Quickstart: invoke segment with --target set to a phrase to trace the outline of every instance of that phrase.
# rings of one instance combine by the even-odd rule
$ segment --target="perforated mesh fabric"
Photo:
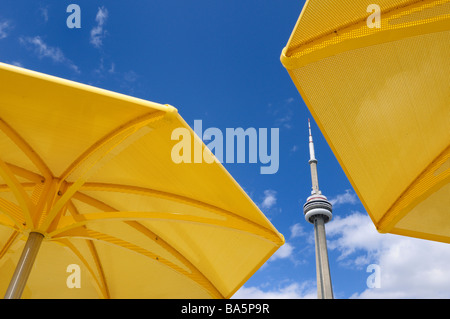
[[[340,25],[346,26],[357,8],[365,9],[358,17],[360,22],[300,46],[297,43],[308,41],[313,34],[328,34],[328,22],[317,23],[327,19],[320,1],[308,1],[288,45],[283,51],[282,60],[307,105],[378,230],[429,239],[450,242],[450,167],[449,163],[450,123],[450,1],[425,1],[402,6],[396,1],[379,3],[381,7],[391,8],[388,13],[381,13],[381,29],[369,29],[365,20],[370,13],[364,13],[367,5],[365,1],[351,1],[356,5],[343,15]]]
[[[367,7],[371,4],[375,3],[373,0],[357,1],[318,1],[308,0],[305,5],[295,28],[295,32],[293,32],[287,46],[289,50],[287,55],[291,55],[291,51],[303,44],[304,44],[351,25],[366,19],[368,15],[367,11]],[[384,12],[413,3],[418,2],[418,0],[383,0],[375,2],[383,12]]]

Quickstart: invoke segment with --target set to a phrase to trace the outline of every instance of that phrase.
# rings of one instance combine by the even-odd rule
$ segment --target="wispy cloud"
[[[286,110],[286,113],[275,119],[275,125],[283,127],[287,129],[291,129],[292,127],[291,121],[292,121],[293,114],[292,110]]]
[[[356,204],[358,201],[358,199],[355,193],[354,193],[350,190],[346,190],[344,194],[340,194],[330,199],[329,200],[333,206],[336,206],[344,204]]]
[[[45,22],[48,22],[49,17],[48,12],[48,7],[43,7],[39,8],[39,11]]]
[[[106,35],[106,31],[104,30],[104,26],[108,17],[108,10],[103,6],[98,8],[98,12],[97,12],[95,20],[96,20],[97,24],[91,31],[90,34],[90,43],[94,45],[94,47],[99,48],[101,47],[103,43],[103,39]]]
[[[294,250],[294,245],[293,247],[290,243],[286,243],[282,246],[271,256],[270,261],[273,261],[279,259],[285,259],[291,257]]]
[[[24,67],[24,66],[21,62],[17,61],[10,61],[7,63],[20,67]]]
[[[303,226],[299,223],[296,223],[290,227],[291,234],[290,238],[292,239],[293,238],[301,237],[306,235],[306,231],[305,233]]]
[[[294,113],[292,105],[295,100],[292,96],[288,98],[283,100],[279,102],[275,103],[276,105],[271,104],[273,103],[268,103],[268,112],[274,119],[276,126],[281,127],[287,129],[293,129],[293,121]]]
[[[264,196],[263,200],[261,204],[261,208],[264,209],[269,209],[273,207],[276,204],[277,198],[276,199],[277,192],[269,189],[264,191]]]
[[[110,73],[115,73],[115,64],[116,63],[112,62],[110,67],[108,71]]]
[[[94,73],[98,75],[105,75],[106,73],[113,74],[116,72],[115,68],[115,64],[114,62],[110,62],[110,67],[107,69],[106,69],[108,64],[106,63],[104,62],[104,58],[102,56],[100,59],[99,65],[95,70],[94,68]],[[105,68],[105,63],[106,65],[106,67]]]
[[[11,28],[11,24],[9,20],[8,22],[7,20],[5,21],[0,21],[0,39],[3,39],[7,37]]]
[[[135,82],[138,78],[138,74],[132,70],[129,71],[124,73],[124,80],[128,82]]]
[[[338,250],[340,254],[338,261],[358,267],[372,261],[377,252],[380,248],[384,237],[377,233],[368,216],[361,213],[353,213],[343,218],[339,216],[334,217],[332,221],[326,225],[326,230],[329,237],[328,248]],[[348,259],[346,258],[356,252],[364,252],[353,259]]]
[[[31,48],[35,51],[39,58],[50,58],[53,62],[58,63],[64,64],[68,67],[75,71],[75,72],[80,73],[79,68],[69,59],[65,56],[60,48],[50,46],[43,41],[40,36],[33,37],[22,37],[18,39],[20,43],[27,46]]]
[[[292,97],[291,97],[287,99],[286,100],[286,104],[289,104],[295,101],[296,100]]]

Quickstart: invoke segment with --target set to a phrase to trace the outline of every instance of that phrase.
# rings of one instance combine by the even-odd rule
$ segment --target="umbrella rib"
[[[21,183],[22,187],[26,190],[32,190],[36,185],[36,183],[31,183],[27,182],[29,183]],[[0,192],[9,192],[11,191],[10,187],[6,184],[1,184],[0,187]]]
[[[0,119],[0,130],[2,130],[14,144],[18,146],[23,152],[43,175],[46,178],[52,178],[52,172],[46,164],[42,159],[36,152],[14,129],[1,118]]]
[[[13,232],[3,247],[0,251],[0,259],[4,256],[9,249],[10,247],[14,242],[17,237],[20,233],[19,231],[15,230],[13,230]]]
[[[125,221],[125,223],[139,231],[152,240],[165,250],[167,251],[184,264],[193,272],[196,272],[203,280],[208,288],[207,289],[211,294],[213,296],[218,296],[223,297],[212,284],[202,272],[196,268],[193,264],[174,248],[167,243],[149,229],[141,224],[135,221]],[[79,192],[75,194],[74,198],[107,212],[110,211],[116,211],[118,210],[109,205],[101,201]],[[79,216],[79,214],[75,207],[76,212],[74,213]]]
[[[30,199],[33,205],[31,208],[32,222],[29,227],[37,226],[39,223],[39,218],[42,212],[43,206],[47,200],[43,194],[46,195],[48,194],[48,187],[52,182],[54,178],[46,178],[41,175],[24,168],[15,165],[10,163],[5,163],[9,168],[11,172],[15,175],[26,179],[31,182],[24,182],[20,183],[21,187],[24,191],[29,190],[33,190],[33,193]],[[12,192],[10,185],[6,184],[2,184],[0,187],[0,192]],[[21,217],[21,218],[15,220],[20,220],[20,224],[19,227],[22,227],[23,219],[25,218]],[[22,215],[21,211],[18,215]]]
[[[152,122],[162,119],[166,113],[162,111],[157,111],[139,117],[122,125],[115,129],[93,144],[70,165],[58,179],[60,184],[65,183],[67,178],[76,170],[81,168],[80,175],[75,182],[71,184],[51,209],[45,221],[40,227],[40,231],[44,232],[48,231],[48,228],[54,219],[63,207],[82,186],[86,182],[90,175],[96,171],[127,146],[135,142],[135,138],[142,137],[138,133],[143,134],[148,133],[140,130]]]
[[[135,252],[151,259],[171,269],[176,272],[181,274],[189,278],[206,290],[214,297],[223,298],[223,297],[216,289],[212,289],[212,285],[209,280],[200,273],[189,272],[181,267],[162,257],[146,249],[133,244],[129,242],[113,236],[85,228],[83,229],[80,228],[77,237],[80,238],[88,238],[92,240],[98,240]]]
[[[241,225],[244,230],[248,225],[253,229],[257,229],[259,234],[264,234],[262,236],[278,244],[282,244],[282,240],[274,231],[256,223],[246,218],[216,206],[194,199],[173,193],[162,191],[146,188],[127,185],[102,183],[85,183],[80,190],[108,191],[150,196],[166,199],[191,206],[198,207],[233,220],[233,224]]]
[[[20,167],[10,163],[6,163],[14,174],[18,176],[22,177],[30,181],[31,182],[38,183],[42,183],[40,182],[44,181],[45,177],[39,174],[33,172],[24,168]]]
[[[15,220],[6,214],[0,214],[0,225],[1,225],[13,228],[14,229],[19,229],[22,227],[20,227],[21,225]],[[1,207],[0,210],[2,211]]]
[[[126,123],[121,125],[108,133],[100,139],[93,144],[67,167],[65,171],[60,175],[60,180],[64,180],[85,162],[104,146],[116,138],[130,130],[130,132],[125,136],[127,137],[135,133],[138,129],[143,127],[154,121],[156,121],[164,117],[165,112],[161,111],[155,111],[136,118]]]
[[[17,179],[13,173],[10,168],[5,162],[0,159],[0,175],[4,180],[9,187],[18,202],[24,216],[25,221],[29,227],[33,227],[33,222],[31,214],[34,206],[21,183]]]
[[[419,188],[421,193],[425,189],[430,190],[434,187],[443,183],[450,176],[450,172],[445,173],[437,176],[434,175],[435,170],[450,158],[450,144],[411,182],[397,198],[386,212],[381,218],[376,225],[379,232],[383,233],[390,232],[400,220],[404,217],[408,210],[401,210],[411,203],[412,198],[418,199],[416,195],[412,196]],[[424,187],[425,184],[428,187]]]
[[[87,242],[91,255],[94,259],[94,260],[97,270],[99,273],[101,283],[104,290],[104,294],[107,299],[108,299],[110,298],[110,294],[108,286],[106,280],[103,267],[99,258],[98,253],[93,241],[89,240],[87,240]]]
[[[305,65],[324,58],[336,55],[342,52],[361,48],[363,42],[364,46],[381,44],[396,39],[434,32],[445,31],[449,28],[446,19],[446,14],[438,15],[431,19],[427,19],[415,20],[407,23],[409,27],[405,27],[404,23],[393,23],[405,9],[400,9],[409,6],[408,11],[434,6],[433,1],[415,0],[403,6],[397,6],[390,9],[381,11],[384,23],[383,27],[368,37],[367,25],[366,16],[355,22],[342,26],[306,41],[292,47],[288,44],[283,50],[281,57],[282,63],[288,71],[292,71]],[[362,37],[366,37],[363,41],[359,41]]]
[[[104,211],[103,213],[90,213],[81,215],[75,219],[65,220],[63,226],[50,231],[49,236],[57,236],[71,229],[77,228],[82,225],[94,222],[99,222],[107,220],[123,220],[125,221],[135,219],[170,220],[181,222],[195,223],[230,229],[247,233],[253,236],[257,236],[279,246],[281,245],[281,239],[272,232],[262,227],[257,227],[252,223],[244,223],[239,220],[230,218],[225,220],[221,219],[210,218],[191,215],[186,215],[167,212],[153,212],[131,211],[119,211],[104,203],[84,194],[78,192],[74,197],[75,198]]]
[[[302,41],[294,46],[290,47],[289,42],[287,46],[290,49],[285,53],[286,57],[290,57],[299,51],[301,51],[303,46],[313,43],[321,41],[322,39],[335,34],[343,30],[362,24],[367,25],[367,15],[364,15],[359,19],[355,21],[349,22],[343,25],[339,25],[331,30],[328,30],[317,35],[313,37]],[[405,10],[405,6],[406,7],[412,6],[423,1],[424,0],[413,0],[408,2],[401,5],[396,5],[392,7],[388,8],[383,8],[380,12],[381,16],[392,15],[402,10]]]
[[[224,297],[206,276],[203,272],[202,272],[189,260],[171,245],[161,238],[161,236],[157,235],[147,227],[138,222],[134,221],[126,221],[125,223],[132,227],[150,239],[164,249],[190,269],[193,274],[195,273],[203,279],[200,282],[194,279],[193,280],[208,290],[211,296],[215,297],[219,296],[223,299]]]
[[[105,299],[109,299],[109,293],[107,289],[106,285],[104,285],[104,282],[100,283],[92,268],[90,266],[88,262],[83,256],[79,250],[67,239],[66,238],[62,238],[57,240],[56,241],[64,245],[76,255],[81,262],[85,265],[89,272],[93,277],[101,291]],[[92,244],[91,240],[85,240],[88,244],[90,251],[91,247],[89,245],[90,242]],[[104,278],[100,278],[100,281],[103,281]]]
[[[96,213],[83,214],[78,218],[77,222],[73,223],[68,226],[49,234],[50,237],[57,239],[67,237],[77,237],[82,238],[86,237],[86,231],[92,232],[84,226],[91,222],[103,222],[107,220],[115,219],[123,221],[128,224],[130,223],[137,223],[135,219],[153,219],[172,220],[190,222],[229,228],[242,231],[249,232],[246,230],[238,229],[228,225],[222,225],[216,221],[218,220],[197,217],[193,216],[186,216],[183,220],[178,214],[162,213],[119,212],[114,210],[114,212]],[[119,239],[105,234],[101,236],[87,236],[87,237],[106,241],[137,252],[149,257],[153,258],[161,262],[167,266],[183,274],[186,274],[184,270],[170,262],[144,249],[124,241],[117,243],[122,239]],[[207,287],[211,284],[207,278],[199,271],[196,276],[202,278],[199,280],[195,279],[195,275],[192,279],[203,286],[203,287],[212,293],[215,292]],[[180,261],[187,266],[183,261],[179,259],[179,256],[174,256]],[[114,239],[110,241],[108,238]],[[192,272],[192,268],[188,267]],[[222,299],[224,297],[220,295]]]
[[[86,240],[86,242],[89,248],[90,252],[91,255],[94,260],[95,265],[99,274],[99,279],[101,283],[100,287],[103,294],[106,299],[110,299],[110,295],[106,279],[101,262],[94,244],[91,240]],[[73,203],[72,199],[68,205],[68,211],[75,217],[80,215],[79,211]],[[91,271],[92,276],[94,276],[95,278],[95,274]],[[97,283],[99,282],[96,279]]]
[[[11,218],[14,223],[19,229],[23,228],[24,218],[21,210],[20,207],[13,203],[5,199],[1,198],[0,199],[0,210],[4,213],[10,218]]]

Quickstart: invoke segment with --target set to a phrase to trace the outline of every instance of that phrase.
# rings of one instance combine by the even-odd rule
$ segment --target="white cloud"
[[[289,109],[287,109],[284,114],[283,114],[279,117],[277,117],[275,121],[275,125],[280,126],[282,126],[287,129],[291,129],[292,127],[291,120],[292,122],[293,115],[293,111]]]
[[[110,73],[115,73],[115,63],[111,63],[111,66],[109,70],[107,71]]]
[[[49,17],[48,14],[48,7],[41,7],[39,10],[41,14],[44,19],[45,22],[48,22]]]
[[[57,47],[52,47],[46,44],[38,35],[32,38],[28,37],[24,38],[19,38],[20,43],[26,45],[31,46],[38,55],[39,58],[50,58],[53,62],[65,64],[66,65],[73,70],[78,73],[80,73],[79,69],[70,59],[66,58],[61,49]]]
[[[64,62],[65,58],[63,52],[57,47],[50,47],[38,36],[31,38],[30,37],[24,38],[20,38],[21,43],[26,43],[30,44],[35,48],[37,53],[38,53],[39,57],[48,57],[54,61],[57,62]]]
[[[269,290],[265,290],[261,287],[247,287],[243,286],[233,295],[232,299],[316,299],[317,297],[316,287],[314,283],[307,281],[308,282],[299,283],[295,282],[281,287],[273,288]]]
[[[450,277],[448,265],[450,264],[450,250],[448,244],[438,243],[417,239],[399,237],[394,239],[389,247],[385,247],[380,253],[377,263],[380,267],[381,273],[380,289],[367,289],[360,293],[356,293],[351,297],[358,298],[450,298]]]
[[[103,57],[100,57],[100,59],[99,66],[93,71],[98,75],[104,75],[105,73],[106,72],[110,74],[112,74],[116,73],[115,64],[114,62],[110,62],[110,66],[107,70],[105,67],[105,63],[106,64]],[[137,74],[136,77],[137,79]]]
[[[327,233],[329,237],[329,250],[337,249],[341,254],[339,260],[341,264],[365,270],[369,264],[379,265],[381,273],[380,288],[366,288],[361,292],[356,292],[350,297],[355,298],[450,298],[450,273],[448,269],[450,262],[450,246],[446,244],[390,234],[379,234],[366,214],[356,212],[344,218],[337,217],[327,225]],[[367,279],[371,273],[365,273]]]
[[[356,194],[352,193],[351,190],[346,190],[344,194],[340,194],[335,197],[334,197],[329,200],[333,206],[336,206],[344,204],[356,204],[358,200]]]
[[[273,261],[279,259],[284,259],[288,258],[292,255],[294,248],[295,247],[288,243],[286,243],[282,246],[271,256],[270,261]]]
[[[295,238],[305,236],[306,234],[303,227],[300,223],[296,223],[290,227],[291,234],[291,238]]]
[[[95,20],[96,20],[97,24],[91,31],[90,34],[90,43],[94,45],[97,48],[101,47],[103,43],[103,38],[105,37],[106,33],[104,29],[104,24],[105,24],[108,17],[108,10],[104,7],[103,6],[98,8],[98,12],[97,12]]]
[[[11,27],[11,25],[9,21],[1,21],[0,24],[0,39],[2,39],[6,38]]]
[[[128,82],[135,82],[138,78],[138,74],[135,72],[131,70],[132,71],[125,72],[124,76],[124,80]]]
[[[338,260],[351,262],[345,258],[358,251],[364,251],[366,257],[372,257],[376,255],[383,246],[386,236],[393,236],[391,235],[382,235],[377,232],[369,217],[360,213],[354,213],[342,219],[340,216],[336,216],[331,222],[326,225],[326,231],[329,239],[328,248],[339,250],[341,254]],[[331,241],[330,238],[336,238]]]
[[[273,190],[265,190],[264,193],[264,198],[261,204],[261,207],[264,209],[269,209],[275,205],[277,200],[276,196],[277,192]]]
[[[287,99],[286,98],[286,103],[289,104],[295,101],[296,100],[292,97],[291,97]]]
[[[290,97],[279,101],[276,103],[276,107],[273,103],[268,103],[268,112],[273,119],[274,117],[274,122],[275,126],[282,128],[288,129],[292,129],[293,127],[294,110],[292,109],[293,105],[292,105],[295,100],[296,99],[292,97]]]

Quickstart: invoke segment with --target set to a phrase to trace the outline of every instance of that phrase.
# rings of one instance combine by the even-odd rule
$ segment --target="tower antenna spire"
[[[309,145],[310,157],[310,161],[313,160],[315,160],[315,154],[313,140],[311,130],[309,117],[308,119],[309,137]]]
[[[317,168],[317,159],[315,158],[314,145],[311,132],[310,120],[308,118],[309,138],[309,144],[310,158],[309,162],[311,171],[312,187],[311,196],[308,197],[306,202],[303,206],[303,210],[306,221],[314,225],[315,237],[316,266],[318,298],[321,299],[332,299],[333,295],[327,249],[325,228],[325,224],[331,220],[332,216],[332,205],[323,194],[319,191]]]
[[[318,179],[317,168],[317,160],[315,157],[314,145],[311,130],[310,121],[308,118],[309,138],[309,144],[310,158],[309,162],[311,170],[312,188],[311,194],[321,194],[320,190],[319,189]]]

